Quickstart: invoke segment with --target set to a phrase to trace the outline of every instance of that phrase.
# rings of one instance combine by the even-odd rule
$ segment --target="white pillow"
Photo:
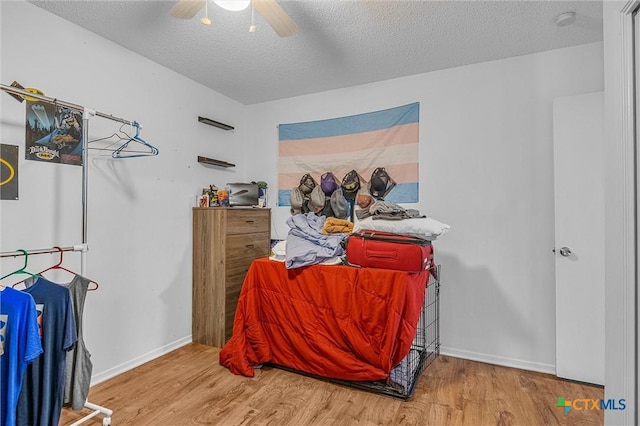
[[[432,241],[435,240],[450,230],[450,226],[432,218],[414,218],[398,220],[376,219],[370,217],[355,222],[353,232],[358,232],[364,230],[370,230],[388,232],[407,235],[414,236]]]

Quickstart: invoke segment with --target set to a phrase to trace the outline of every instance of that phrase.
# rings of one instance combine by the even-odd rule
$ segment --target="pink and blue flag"
[[[340,180],[351,170],[355,170],[368,182],[376,167],[384,167],[396,184],[395,188],[385,197],[386,201],[397,203],[418,203],[419,159],[418,143],[419,139],[419,102],[393,108],[345,117],[315,121],[279,125],[278,206],[290,206],[290,190],[299,185],[301,177],[309,172],[319,184],[321,174],[331,171]]]

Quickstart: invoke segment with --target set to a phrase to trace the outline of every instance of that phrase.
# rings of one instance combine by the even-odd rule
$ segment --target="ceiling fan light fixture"
[[[241,11],[247,8],[250,4],[252,0],[214,0],[215,4],[224,9],[231,11]]]
[[[255,24],[254,15],[254,8],[252,4],[251,11],[251,20],[249,28],[249,32],[251,33],[255,32],[257,28]]]
[[[211,25],[211,21],[208,16],[208,5],[207,0],[205,0],[205,15],[202,19],[201,17],[201,21],[203,24],[208,26]]]

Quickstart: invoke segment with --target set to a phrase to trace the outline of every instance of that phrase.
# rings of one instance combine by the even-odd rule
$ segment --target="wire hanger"
[[[122,129],[129,124],[128,123],[123,123],[117,131],[108,136],[90,140],[89,141],[88,150],[108,151],[111,156],[114,151],[114,147],[119,146],[125,142],[129,141],[133,138]],[[135,150],[127,149],[126,152],[130,154],[133,153],[137,153],[147,155],[151,155],[150,150],[145,147],[145,150]],[[97,142],[100,142],[101,147],[92,146]]]
[[[123,124],[120,129],[109,136],[99,138],[95,139],[89,140],[89,144],[96,142],[105,142],[109,141],[110,142],[108,146],[111,146],[119,142],[127,140],[131,138],[122,131],[122,127],[126,124]],[[89,149],[107,149],[105,148],[97,148],[89,147]],[[114,137],[117,140],[111,141]]]
[[[10,273],[0,277],[0,281],[10,276],[17,274],[26,274],[31,276],[35,278],[37,277],[37,275],[30,272],[26,270],[26,269],[28,262],[28,254],[26,250],[22,249],[18,249],[17,251],[19,251],[23,253],[24,257],[24,265],[19,269]]]
[[[112,154],[112,158],[129,158],[149,156],[155,156],[159,154],[159,150],[139,137],[140,131],[140,127],[139,123],[134,121],[132,125],[137,130],[134,136],[129,138],[126,142],[116,149]],[[123,150],[128,147],[131,142],[136,142],[150,149],[150,151],[143,153],[129,153]]]
[[[60,257],[58,263],[45,269],[38,274],[41,275],[45,272],[52,270],[63,270],[70,273],[74,275],[81,275],[65,267],[61,266],[63,259],[63,252],[62,248],[58,246],[54,246],[59,252]],[[99,284],[93,280],[89,280],[90,283],[95,285],[93,287],[89,287],[87,291],[93,291],[99,289]]]

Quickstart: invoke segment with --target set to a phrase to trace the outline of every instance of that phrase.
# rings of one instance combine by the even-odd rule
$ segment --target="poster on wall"
[[[301,177],[308,173],[319,183],[322,174],[331,171],[340,182],[350,170],[356,170],[368,183],[377,168],[384,167],[389,176],[397,183],[384,199],[394,203],[418,203],[419,160],[419,102],[393,108],[350,116],[307,122],[279,124],[278,191],[278,206],[289,206],[291,189],[299,185]]]
[[[18,146],[14,145],[0,144],[0,200],[18,200]]]
[[[26,125],[25,156],[26,160],[46,161],[44,162],[77,165],[82,165],[82,114],[64,107],[41,101],[27,101],[26,108]]]

